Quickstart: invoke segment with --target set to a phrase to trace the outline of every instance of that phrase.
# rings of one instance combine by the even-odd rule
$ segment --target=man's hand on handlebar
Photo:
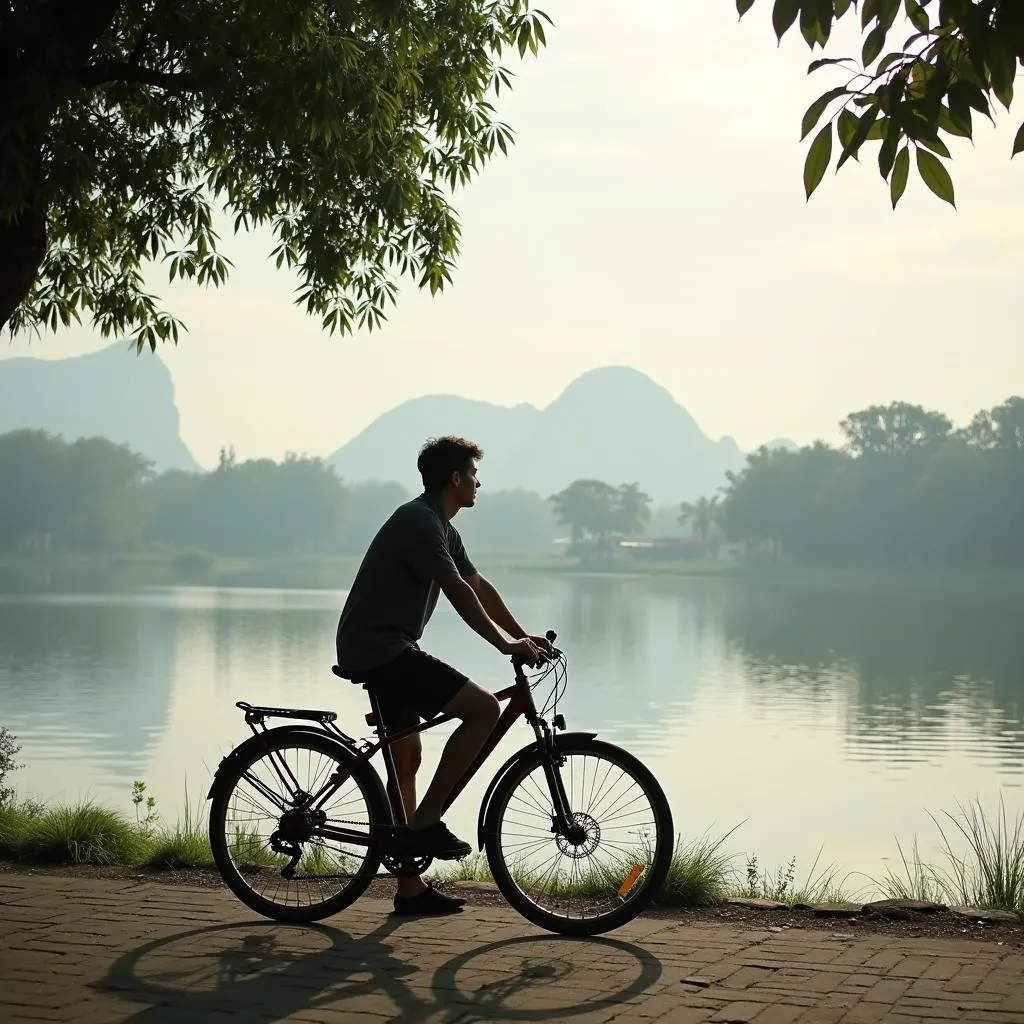
[[[554,652],[553,643],[545,636],[531,635],[527,638],[531,640],[540,651],[549,656]]]
[[[519,660],[528,665],[533,666],[539,663],[543,658],[542,649],[537,638],[526,637],[518,640],[509,641],[504,653],[511,656],[514,660]],[[545,646],[550,651],[550,645],[545,640]]]

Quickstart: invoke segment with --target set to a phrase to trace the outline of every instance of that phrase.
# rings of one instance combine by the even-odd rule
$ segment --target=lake
[[[740,869],[747,854],[771,870],[796,857],[799,883],[816,860],[879,878],[917,834],[924,854],[936,854],[939,836],[931,818],[977,796],[992,809],[1002,794],[1011,815],[1022,810],[1024,771],[1024,597],[984,591],[826,588],[734,580],[565,576],[515,573],[494,576],[518,618],[537,631],[554,627],[569,658],[568,690],[561,706],[570,728],[588,728],[640,755],[662,780],[684,839],[736,829],[726,844]],[[131,813],[131,780],[144,779],[165,818],[173,822],[188,799],[202,810],[208,781],[221,756],[249,733],[234,701],[336,709],[343,729],[364,735],[365,693],[332,675],[334,629],[345,591],[175,587],[96,594],[0,594],[0,722],[18,735],[26,767],[12,776],[21,796],[71,801],[89,797]],[[508,663],[468,629],[442,599],[424,640],[424,647],[498,689],[512,680]],[[454,807],[447,821],[471,839],[477,803],[489,774],[486,770]],[[490,766],[531,738],[525,723],[506,738]],[[447,729],[427,733],[424,772],[432,770]]]

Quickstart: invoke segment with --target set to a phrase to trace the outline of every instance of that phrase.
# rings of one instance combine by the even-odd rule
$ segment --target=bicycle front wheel
[[[661,889],[670,869],[674,845],[672,818],[666,797],[655,777],[636,757],[614,745],[586,737],[570,736],[558,739],[559,771],[568,802],[573,829],[567,837],[553,833],[554,801],[545,768],[545,755],[537,749],[512,766],[496,789],[484,819],[485,847],[493,878],[510,905],[530,921],[550,931],[574,935],[592,935],[618,928],[638,915]]]

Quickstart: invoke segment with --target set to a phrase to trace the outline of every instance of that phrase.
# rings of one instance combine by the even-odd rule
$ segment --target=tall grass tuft
[[[729,868],[731,857],[724,852],[723,848],[732,831],[716,839],[712,839],[706,833],[684,845],[680,836],[677,842],[668,876],[662,890],[654,897],[658,905],[694,908],[709,906],[721,902],[729,892]]]
[[[149,847],[144,866],[162,870],[184,869],[211,866],[213,861],[208,835],[202,815],[198,810],[193,816],[186,786],[184,817],[177,822],[174,829],[153,833],[149,839]]]
[[[1004,802],[1000,795],[999,807],[992,820],[987,817],[978,798],[966,807],[958,804],[959,815],[943,812],[967,841],[967,850],[962,856],[956,853],[944,829],[937,822],[949,868],[946,881],[950,896],[964,905],[1020,912],[1024,911],[1024,813],[1018,815],[1012,823],[1008,819]]]
[[[894,899],[913,900],[936,903],[943,903],[949,901],[949,892],[941,873],[921,860],[916,835],[912,844],[909,860],[897,838],[897,846],[903,867],[903,875],[895,874],[887,867],[886,877],[878,884],[886,898]]]
[[[145,851],[146,841],[125,817],[118,812],[99,807],[90,801],[76,806],[58,805],[29,820],[15,854],[19,859],[43,863],[58,863],[112,865],[137,863]]]

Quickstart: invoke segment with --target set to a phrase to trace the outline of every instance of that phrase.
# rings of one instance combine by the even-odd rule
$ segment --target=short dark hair
[[[479,460],[483,455],[483,450],[475,443],[462,437],[446,436],[438,438],[430,438],[421,449],[417,461],[417,468],[421,475],[424,489],[429,492],[440,492],[451,480],[452,474],[456,472],[464,473],[468,470],[471,460]]]

